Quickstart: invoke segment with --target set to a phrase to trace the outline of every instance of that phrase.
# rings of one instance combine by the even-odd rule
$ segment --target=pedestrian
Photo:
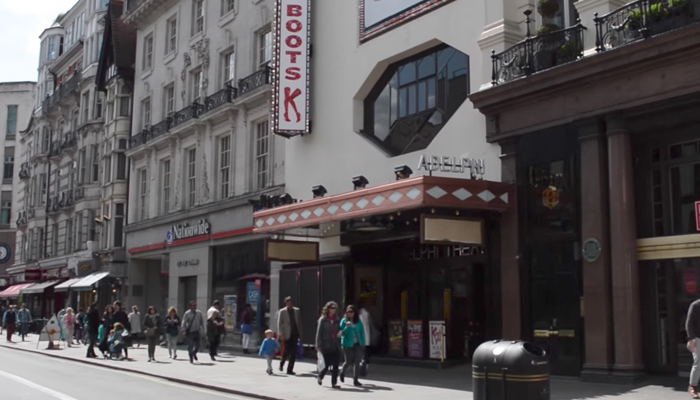
[[[253,332],[252,323],[252,315],[253,311],[250,304],[246,304],[241,317],[241,326],[242,340],[243,350],[244,354],[249,354],[250,339]]]
[[[337,384],[338,376],[338,370],[340,355],[340,347],[338,339],[342,333],[339,328],[339,323],[336,315],[337,311],[337,303],[330,301],[323,308],[317,324],[315,343],[316,350],[320,361],[322,359],[324,365],[317,378],[317,383],[321,385],[324,378],[329,369],[331,369],[331,384],[333,388],[340,388]]]
[[[301,318],[299,308],[293,307],[292,298],[288,296],[285,299],[285,307],[278,312],[277,321],[279,338],[284,344],[284,349],[280,365],[280,371],[284,371],[284,365],[288,360],[287,375],[296,375],[293,370],[297,355],[297,344],[302,338]]]
[[[21,309],[17,313],[17,322],[19,325],[19,332],[23,341],[25,341],[25,337],[27,336],[30,323],[32,322],[32,316],[30,312],[26,307],[26,304],[22,304]]]
[[[147,314],[144,320],[143,325],[148,346],[148,352],[149,362],[156,362],[155,357],[155,352],[157,341],[159,337],[162,326],[162,321],[154,306],[150,306],[147,311]]]
[[[14,334],[16,326],[17,316],[14,305],[10,305],[8,310],[3,314],[3,319],[2,321],[4,328],[6,331],[7,342],[12,343],[12,335]]]
[[[700,399],[700,395],[697,391],[697,386],[700,379],[700,311],[700,299],[693,302],[689,307],[686,320],[686,330],[688,338],[687,344],[687,348],[692,354],[693,362],[690,374],[690,379],[688,391],[692,398],[696,399]]]
[[[217,351],[219,346],[222,332],[224,328],[224,320],[220,316],[219,311],[214,311],[211,315],[207,322],[207,338],[209,342],[209,349],[210,357],[212,361],[216,361],[215,356],[218,355]]]
[[[101,325],[101,321],[99,312],[97,308],[97,303],[93,302],[90,307],[87,317],[87,328],[89,344],[86,357],[89,358],[96,358],[97,355],[94,349],[98,343],[98,337],[99,329]]]
[[[107,340],[109,348],[110,358],[116,358],[120,361],[126,359],[121,354],[125,346],[123,336],[126,331],[124,326],[120,323],[116,322]]]
[[[131,344],[136,343],[137,347],[141,347],[140,346],[141,335],[143,334],[141,324],[141,316],[139,312],[138,307],[134,305],[132,307],[132,311],[128,316],[128,320],[131,328],[130,332]]]
[[[71,347],[73,343],[75,327],[77,319],[73,312],[72,308],[68,307],[65,314],[62,319],[64,330],[64,339],[67,344],[67,347]]]
[[[199,348],[201,337],[201,332],[204,328],[204,321],[202,313],[197,308],[196,301],[191,301],[189,304],[189,310],[184,315],[182,321],[182,327],[188,341],[188,350],[190,362],[198,361],[197,354],[199,352]]]
[[[123,309],[120,301],[115,301],[113,305],[114,310],[113,321],[115,324],[120,323],[123,328],[121,336],[122,336],[122,348],[124,352],[124,356],[128,359],[128,345],[131,340],[131,327],[128,315]]]
[[[211,319],[213,312],[218,312],[221,316],[221,305],[219,301],[220,300],[214,300],[211,307],[207,310],[207,321]],[[214,356],[218,355],[215,352]]]
[[[360,299],[358,302],[358,309],[359,317],[364,329],[365,339],[366,342],[363,351],[363,357],[360,364],[364,364],[365,373],[369,367],[371,346],[376,344],[378,333],[373,323],[369,312],[366,307],[366,303],[364,299]]]
[[[266,339],[262,343],[259,350],[259,356],[266,358],[267,364],[267,369],[266,371],[269,376],[273,374],[272,362],[275,352],[279,350],[279,345],[277,341],[273,338],[273,331],[268,329],[265,332]]]
[[[180,330],[181,321],[178,315],[177,311],[175,307],[170,307],[167,314],[165,321],[165,333],[168,350],[170,358],[177,359],[177,347]]]
[[[79,346],[82,341],[84,344],[85,320],[85,314],[81,309],[76,316],[75,321],[75,330],[74,337]]]
[[[340,322],[339,328],[342,332],[341,339],[341,346],[342,346],[345,360],[340,375],[341,382],[344,382],[345,373],[351,366],[353,369],[353,385],[359,387],[363,385],[358,381],[359,366],[365,345],[365,330],[354,305],[349,305],[346,310],[345,316]]]

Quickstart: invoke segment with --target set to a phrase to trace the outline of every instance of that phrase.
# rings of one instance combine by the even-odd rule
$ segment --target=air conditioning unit
[[[94,241],[87,241],[87,249],[91,252],[93,253],[98,251],[98,242]]]

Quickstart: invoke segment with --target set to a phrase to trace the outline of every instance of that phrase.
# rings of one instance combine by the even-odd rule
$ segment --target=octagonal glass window
[[[469,61],[468,56],[451,47],[444,45],[391,65],[364,101],[364,135],[376,143],[392,157],[425,149],[432,141],[466,99],[469,92]]]

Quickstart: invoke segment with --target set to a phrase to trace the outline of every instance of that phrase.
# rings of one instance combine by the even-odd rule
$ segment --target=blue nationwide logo
[[[174,236],[172,230],[168,230],[166,233],[166,243],[170,245],[171,244],[172,244],[174,240]]]

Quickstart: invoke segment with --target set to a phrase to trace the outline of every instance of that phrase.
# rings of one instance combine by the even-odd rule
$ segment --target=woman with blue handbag
[[[241,328],[242,338],[243,352],[248,355],[249,353],[250,338],[253,332],[252,323],[252,315],[253,311],[250,304],[246,304],[243,312],[241,318]]]

